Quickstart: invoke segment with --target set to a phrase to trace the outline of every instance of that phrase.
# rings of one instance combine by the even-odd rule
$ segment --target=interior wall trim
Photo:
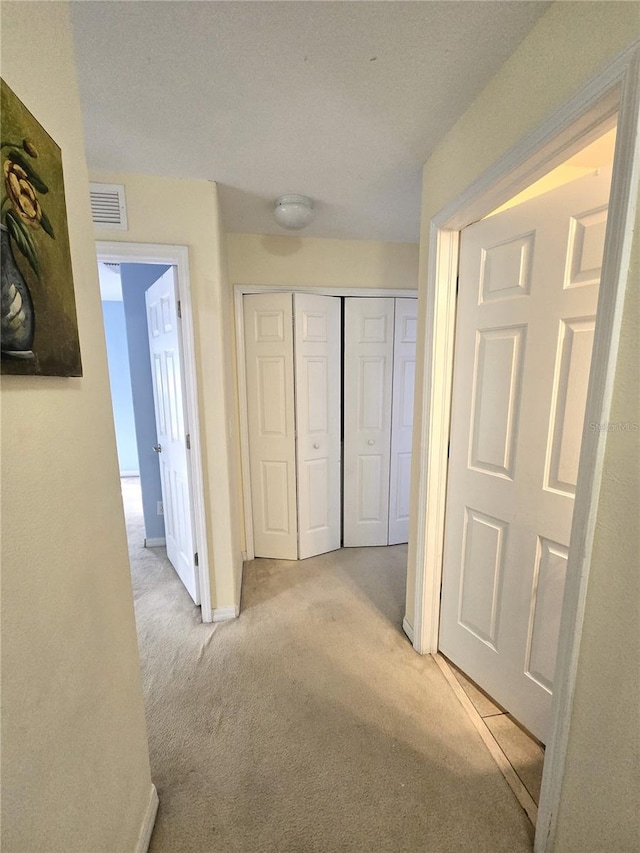
[[[140,831],[135,849],[135,853],[147,853],[150,843],[159,805],[159,800],[157,790],[152,782],[150,793],[149,800]]]

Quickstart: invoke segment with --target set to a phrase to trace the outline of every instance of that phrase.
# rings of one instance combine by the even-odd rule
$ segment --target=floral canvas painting
[[[30,375],[81,376],[82,372],[64,190],[61,150],[4,81],[0,81],[2,126],[1,133],[2,187],[0,218],[1,239],[0,360],[2,373]]]

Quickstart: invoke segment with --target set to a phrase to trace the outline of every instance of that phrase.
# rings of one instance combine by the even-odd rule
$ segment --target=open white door
[[[295,379],[297,480],[299,560],[340,548],[341,534],[341,487],[340,478],[341,452],[340,438],[341,354],[341,300],[335,297],[296,293],[294,297],[295,339]]]
[[[399,298],[395,300],[395,326],[394,345],[390,477],[389,500],[389,522],[388,545],[408,542],[413,415],[416,353],[417,318],[417,299]]]
[[[462,231],[440,636],[440,649],[544,743],[548,735],[558,636],[596,314],[611,172],[603,169],[599,175],[586,177],[475,224]]]
[[[389,484],[394,318],[394,298],[346,298],[345,303],[344,388],[344,518],[343,543],[345,547],[387,545],[389,517]]]
[[[183,385],[181,337],[177,307],[178,301],[175,271],[172,266],[145,293],[157,435],[156,449],[159,457],[167,555],[194,602],[200,604],[199,580],[195,559],[193,527]]]
[[[265,293],[244,296],[244,324],[245,336],[250,468],[255,556],[295,560],[298,556],[295,441],[295,417],[292,314],[292,293]]]

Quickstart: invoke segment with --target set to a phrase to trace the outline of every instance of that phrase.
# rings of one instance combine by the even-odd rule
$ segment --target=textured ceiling
[[[541,2],[308,2],[86,2],[72,3],[78,69],[89,166],[95,169],[210,179],[219,182],[224,222],[230,232],[282,234],[271,213],[274,198],[286,192],[305,192],[317,201],[317,220],[303,232],[309,236],[414,242],[418,239],[422,164],[439,141],[507,59],[549,4]]]

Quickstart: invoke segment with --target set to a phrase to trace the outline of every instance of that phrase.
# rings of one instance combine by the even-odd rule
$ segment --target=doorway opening
[[[197,607],[201,621],[212,621],[203,515],[202,484],[197,416],[194,350],[186,248],[113,243],[97,245],[114,418],[135,601],[150,593],[157,607],[183,599],[185,615]],[[172,591],[158,596],[154,578]]]

